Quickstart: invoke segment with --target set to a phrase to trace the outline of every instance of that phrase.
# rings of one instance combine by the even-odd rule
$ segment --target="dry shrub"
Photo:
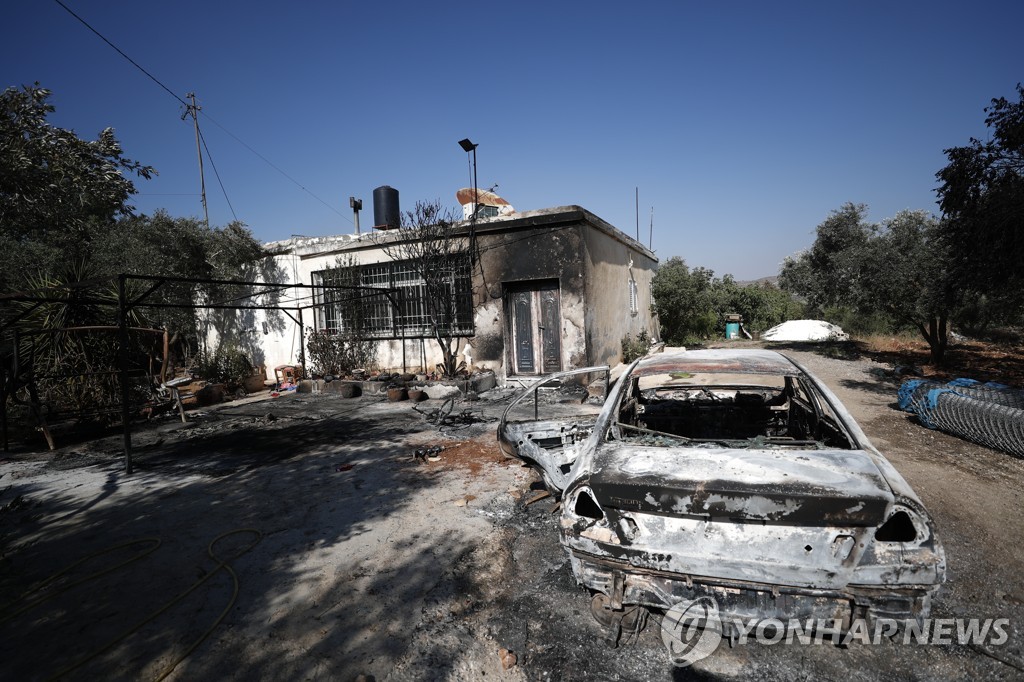
[[[873,353],[881,353],[912,354],[920,352],[928,353],[928,346],[919,335],[906,333],[897,335],[889,334],[873,334],[855,338],[865,351]]]

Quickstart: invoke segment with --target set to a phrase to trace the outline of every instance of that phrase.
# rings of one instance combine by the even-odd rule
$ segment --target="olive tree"
[[[956,274],[983,295],[1007,301],[1019,308],[1024,299],[1024,221],[1024,86],[1017,84],[1018,101],[1014,102],[1001,97],[991,101],[985,122],[991,133],[986,141],[971,138],[968,145],[943,150],[950,162],[936,174],[941,184],[937,190],[940,207],[946,219],[942,236],[959,255],[951,265]]]
[[[49,102],[52,93],[36,84],[19,88],[9,88],[0,93],[0,234],[4,247],[0,284],[7,288],[18,281],[19,273],[52,270],[57,264],[86,259],[98,234],[110,230],[115,218],[131,214],[130,198],[136,191],[131,176],[150,178],[155,172],[153,168],[126,158],[112,128],[103,129],[95,140],[83,140],[72,131],[53,126],[46,119],[55,109]]]
[[[924,211],[903,211],[879,224],[866,221],[867,207],[848,203],[828,216],[818,227],[815,241],[808,250],[784,262],[779,280],[783,288],[804,297],[810,306],[819,311],[843,305],[864,316],[883,312],[895,326],[915,328],[928,343],[933,361],[941,364],[947,347],[949,326],[965,293],[950,274],[952,254],[943,238],[944,223]]]

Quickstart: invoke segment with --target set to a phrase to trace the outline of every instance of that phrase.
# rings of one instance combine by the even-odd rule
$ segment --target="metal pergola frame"
[[[0,322],[0,338],[9,334],[13,337],[13,368],[4,366],[0,372],[0,416],[5,453],[9,448],[8,436],[7,397],[18,389],[19,322],[44,303],[70,303],[67,293],[59,297],[46,295],[56,291],[67,292],[73,289],[86,289],[100,284],[117,282],[117,302],[100,298],[76,298],[75,302],[116,309],[116,328],[118,335],[118,369],[121,391],[121,413],[126,474],[133,474],[131,427],[131,408],[129,394],[128,332],[133,328],[128,323],[130,312],[137,308],[164,308],[202,310],[261,310],[282,312],[299,327],[299,364],[305,368],[305,334],[302,311],[345,301],[313,302],[303,305],[268,305],[213,303],[181,303],[145,302],[148,298],[166,284],[211,285],[257,287],[261,290],[238,296],[235,300],[251,300],[258,297],[287,290],[310,290],[310,294],[295,300],[315,299],[314,291],[345,290],[359,292],[359,299],[366,292],[373,296],[385,295],[395,310],[401,313],[400,291],[396,289],[346,285],[324,285],[147,275],[122,274],[109,277],[97,278],[50,287],[0,295],[0,304],[20,302],[33,304],[10,319]],[[128,295],[128,285],[131,280],[150,284],[143,293],[133,298]],[[31,393],[35,392],[34,368],[30,367],[28,384]]]

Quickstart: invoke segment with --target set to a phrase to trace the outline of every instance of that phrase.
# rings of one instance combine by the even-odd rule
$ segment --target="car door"
[[[608,366],[596,366],[562,372],[538,380],[516,396],[503,413],[498,428],[499,447],[506,455],[519,458],[534,468],[541,474],[548,489],[557,494],[570,482],[570,470],[592,433],[606,396],[610,370]],[[589,387],[599,380],[604,380],[604,392],[593,391]],[[592,397],[590,393],[600,393],[599,398]]]

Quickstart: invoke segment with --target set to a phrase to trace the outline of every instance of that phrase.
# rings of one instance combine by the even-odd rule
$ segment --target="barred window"
[[[468,257],[459,257],[456,263],[431,272],[430,282],[426,281],[411,261],[401,261],[333,268],[313,273],[316,329],[337,333],[352,333],[368,338],[390,339],[432,337],[436,326],[442,335],[472,336],[474,332],[470,267]],[[364,287],[383,290],[380,294],[350,287]]]

